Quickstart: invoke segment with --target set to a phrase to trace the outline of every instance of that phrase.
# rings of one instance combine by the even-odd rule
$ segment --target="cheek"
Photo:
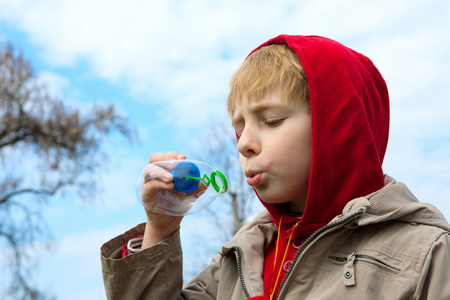
[[[306,177],[309,177],[311,165],[311,143],[310,139],[306,138],[298,138],[293,137],[292,139],[287,139],[285,145],[278,145],[278,156],[280,159],[279,163],[285,171],[285,176],[289,178],[298,178],[298,180],[302,180]]]
[[[239,154],[239,161],[241,169],[244,173],[245,170],[244,169],[244,157],[241,155],[243,154]]]

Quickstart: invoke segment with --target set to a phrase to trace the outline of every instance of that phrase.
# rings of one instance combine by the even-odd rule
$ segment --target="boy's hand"
[[[171,236],[179,227],[183,216],[173,216],[157,213],[146,209],[147,219],[142,248],[148,248]],[[173,190],[174,187],[172,174],[166,170],[158,167],[151,170],[152,173],[150,177],[145,177],[142,189],[142,200],[145,205],[155,200],[155,196],[159,191],[166,190],[168,191]],[[150,164],[158,161],[164,161],[176,159],[186,159],[185,155],[175,152],[168,152],[166,153],[153,153],[150,157],[149,162]]]

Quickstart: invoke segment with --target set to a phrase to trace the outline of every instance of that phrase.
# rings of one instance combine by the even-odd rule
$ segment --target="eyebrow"
[[[266,103],[262,102],[257,102],[253,104],[252,103],[250,110],[254,112],[257,112],[268,109],[275,109],[286,108],[286,103],[276,103],[270,102]]]

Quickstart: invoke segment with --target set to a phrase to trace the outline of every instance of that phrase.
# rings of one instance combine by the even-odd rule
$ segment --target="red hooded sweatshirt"
[[[302,36],[280,35],[266,42],[253,51],[270,44],[283,43],[288,45],[298,56],[303,66],[308,81],[311,109],[312,156],[307,203],[301,219],[287,215],[284,206],[264,203],[275,224],[279,225],[280,217],[284,215],[280,230],[277,262],[274,269],[276,239],[265,253],[264,279],[265,297],[269,298],[281,267],[281,272],[275,288],[274,299],[286,273],[296,253],[304,241],[319,228],[324,226],[341,213],[345,205],[352,199],[369,194],[384,187],[384,177],[382,165],[387,145],[389,125],[389,99],[386,85],[381,75],[369,58],[333,40],[317,36]],[[292,239],[288,246],[289,237],[292,232]],[[282,259],[287,248],[286,260]]]

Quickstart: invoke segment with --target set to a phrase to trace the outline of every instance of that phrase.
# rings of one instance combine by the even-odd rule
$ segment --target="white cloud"
[[[440,13],[441,7],[449,7],[441,1],[432,6],[422,1],[383,1],[372,4],[355,0],[336,2],[325,0],[305,2],[301,5],[296,1],[277,3],[273,1],[252,2],[232,1],[221,2],[201,1],[180,2],[176,1],[131,1],[126,4],[119,1],[91,1],[85,0],[57,2],[51,1],[26,1],[4,2],[3,19],[9,20],[28,33],[31,40],[43,49],[41,54],[52,64],[71,66],[81,61],[85,61],[92,66],[93,73],[112,82],[124,82],[145,101],[163,101],[169,104],[167,113],[182,126],[196,126],[206,119],[202,116],[210,114],[218,107],[210,102],[220,102],[226,94],[228,80],[234,70],[250,50],[258,44],[279,33],[290,33],[323,34],[369,50],[384,47],[390,68],[386,67],[386,76],[400,82],[405,75],[400,67],[392,67],[402,63],[403,53],[420,54],[430,49],[437,49],[442,43],[428,43],[441,35],[433,34],[438,27],[428,16],[429,24],[408,19],[425,11],[432,16]],[[420,60],[413,70],[433,72],[426,60]],[[391,50],[408,44],[416,47],[410,47],[399,53]],[[423,83],[424,76],[416,76],[416,80]],[[186,119],[186,111],[193,115]]]
[[[70,81],[69,79],[62,76],[53,72],[46,71],[42,71],[37,74],[38,78],[38,82],[45,85],[51,95],[62,98],[66,96],[66,92],[67,90],[70,86]]]
[[[16,21],[21,29],[29,33],[32,41],[44,48],[42,55],[53,64],[73,65],[83,59],[92,65],[93,72],[113,82],[125,80],[131,89],[145,98],[155,94],[150,101],[167,101],[171,104],[170,109],[182,125],[192,124],[192,120],[205,120],[200,116],[210,113],[215,108],[207,108],[210,101],[223,98],[226,93],[227,85],[223,83],[228,81],[231,73],[249,50],[262,41],[280,32],[285,28],[279,20],[284,20],[295,29],[297,21],[296,15],[289,11],[287,21],[285,15],[291,4],[286,7],[273,2],[251,2],[246,4],[236,1],[213,3],[206,1],[198,1],[181,3],[174,1],[149,1],[125,5],[119,2],[103,1],[85,1],[46,2],[24,1],[9,3],[8,14],[2,17]],[[190,122],[184,118],[185,105],[188,105],[189,111],[195,113]],[[238,54],[239,59],[233,63],[220,56]]]

